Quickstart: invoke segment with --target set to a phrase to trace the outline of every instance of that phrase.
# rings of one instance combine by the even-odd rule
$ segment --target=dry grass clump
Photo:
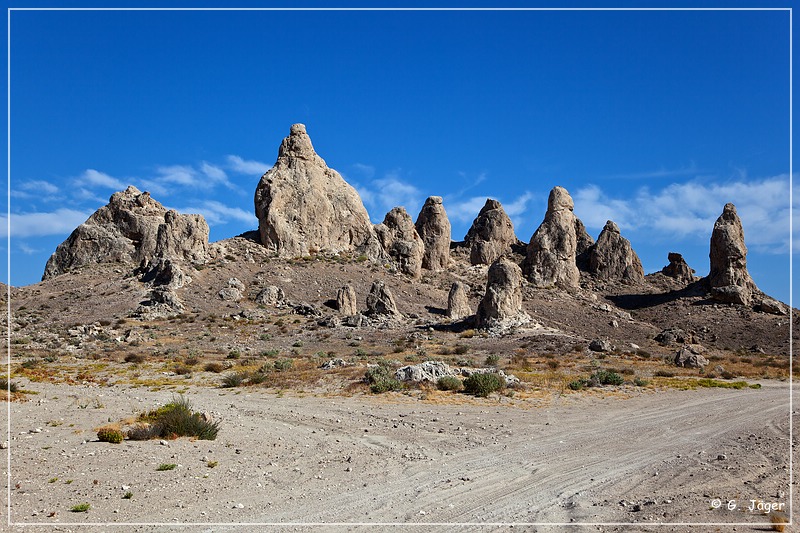
[[[193,411],[190,402],[182,397],[174,399],[169,403],[157,409],[139,415],[135,426],[128,430],[128,438],[132,440],[145,440],[156,438],[174,439],[180,437],[195,437],[201,440],[215,440],[220,427],[220,422],[209,420],[201,414]]]

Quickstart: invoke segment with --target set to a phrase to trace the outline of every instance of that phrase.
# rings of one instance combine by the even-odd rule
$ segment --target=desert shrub
[[[590,382],[595,381],[603,385],[620,385],[624,382],[624,378],[619,374],[613,371],[609,370],[599,370],[590,376]]]
[[[175,469],[177,466],[177,464],[171,463],[162,463],[157,467],[156,471],[166,471]]]
[[[241,356],[241,352],[236,349],[232,349],[226,357],[228,359],[237,359]]]
[[[149,425],[152,429],[146,430],[139,429],[136,436],[154,435],[149,438],[159,437],[161,438],[196,437],[201,440],[215,440],[219,430],[219,422],[205,420],[201,413],[193,412],[190,402],[182,397],[174,399],[169,403],[157,409],[141,415],[138,418],[140,425],[145,424]],[[141,440],[133,437],[130,430],[127,435],[133,440]]]
[[[3,377],[0,380],[0,390],[6,390],[12,393],[18,392],[19,388],[18,383],[10,381],[7,378]]]
[[[91,506],[89,503],[82,503],[76,505],[71,508],[70,509],[71,512],[88,512]]]
[[[41,361],[37,358],[31,358],[27,359],[21,364],[22,368],[27,369],[33,369],[38,367],[41,363]]]
[[[294,363],[293,359],[289,358],[282,358],[274,361],[273,366],[276,371],[280,372],[288,370],[292,368]]]
[[[247,373],[238,372],[226,374],[222,379],[220,385],[223,388],[232,388],[242,386],[247,378]]]
[[[393,376],[392,370],[386,361],[379,361],[377,365],[369,367],[365,372],[364,379],[370,386],[370,390],[374,393],[378,394],[390,391],[402,390],[403,384]]]
[[[144,362],[147,358],[142,354],[132,353],[126,355],[124,359],[125,363],[132,363],[136,364]]]
[[[560,362],[557,360],[553,359],[549,359],[548,361],[547,359],[547,365],[550,369],[554,370],[558,368],[560,366]]]
[[[204,365],[204,370],[208,372],[219,373],[223,371],[225,367],[221,363],[217,362],[209,362]]]
[[[615,370],[615,372],[616,372],[623,375],[631,375],[635,374],[635,370],[633,368],[629,367],[623,367],[623,368]]]
[[[637,386],[644,387],[650,384],[649,380],[648,380],[638,377],[634,379],[634,384]]]
[[[500,358],[499,355],[495,354],[491,354],[486,357],[485,362],[486,366],[496,366],[499,362]]]
[[[197,365],[199,362],[199,358],[195,355],[190,355],[185,358],[184,363],[187,366],[191,367]]]
[[[659,377],[665,377],[670,378],[675,376],[675,373],[670,371],[664,370],[658,370],[654,372],[654,376]]]
[[[144,423],[138,423],[126,430],[126,434],[130,440],[138,441],[155,439],[160,437],[160,427]]]
[[[463,383],[464,389],[466,393],[481,397],[486,397],[493,392],[501,390],[505,385],[505,380],[499,374],[493,373],[475,373],[468,377]]]
[[[726,370],[724,370],[720,373],[720,377],[727,380],[736,378],[738,376],[734,373]]]
[[[124,434],[118,429],[114,427],[101,427],[97,433],[98,440],[101,442],[117,443],[121,443],[124,439]]]
[[[180,375],[190,375],[192,371],[190,367],[186,365],[182,364],[180,364],[176,366],[174,370],[175,374]]]
[[[458,344],[453,348],[453,353],[456,355],[464,355],[468,353],[469,349],[468,345]]]
[[[442,376],[437,382],[437,386],[439,390],[448,391],[459,391],[463,388],[463,384],[461,380],[454,376]]]
[[[588,385],[588,380],[582,378],[580,379],[575,380],[571,381],[568,385],[568,388],[572,390],[581,390],[587,387]]]

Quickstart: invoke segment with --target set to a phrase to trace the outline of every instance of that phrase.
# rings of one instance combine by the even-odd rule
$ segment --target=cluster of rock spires
[[[261,244],[279,257],[291,258],[319,253],[346,254],[394,264],[397,270],[416,279],[425,270],[446,271],[451,261],[451,228],[441,196],[429,196],[415,222],[402,206],[393,208],[380,224],[373,225],[357,192],[316,153],[304,125],[295,123],[281,143],[275,165],[262,176],[255,190],[254,205]],[[615,223],[608,221],[595,242],[574,212],[574,202],[565,188],[552,188],[544,218],[526,246],[516,238],[511,220],[497,200],[487,199],[460,246],[467,250],[471,265],[489,265],[486,292],[475,314],[467,300],[468,286],[454,282],[448,298],[447,316],[456,321],[474,315],[479,328],[510,328],[532,320],[522,309],[522,288],[526,282],[536,288],[581,289],[582,277],[596,284],[638,284],[645,280],[641,261]],[[116,194],[63,242],[46,264],[43,280],[91,263],[116,262],[138,265],[142,280],[154,288],[149,301],[143,303],[142,313],[182,308],[174,291],[190,281],[178,265],[184,262],[205,262],[209,256],[208,226],[201,215],[179,215],[132,186]],[[748,273],[742,224],[732,204],[727,204],[713,229],[710,251],[710,273],[702,282],[714,300],[745,305],[756,305],[769,312],[780,310],[780,303],[761,295]],[[376,282],[367,298],[367,312],[358,313],[353,287],[343,287],[335,297],[340,311],[346,317],[400,316],[392,295],[382,283]],[[685,285],[698,281],[680,254],[671,253],[663,274]],[[526,250],[520,267],[513,259],[516,250]],[[237,286],[226,287],[234,300]]]

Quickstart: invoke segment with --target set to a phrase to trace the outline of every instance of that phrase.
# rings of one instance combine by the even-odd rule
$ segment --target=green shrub
[[[201,440],[214,440],[218,434],[220,423],[216,421],[206,421],[201,414],[193,411],[189,401],[180,397],[157,409],[138,416],[139,424],[132,429],[128,431],[128,437],[132,440],[145,440],[151,438],[161,438],[196,437]]]
[[[119,429],[112,427],[103,427],[98,430],[97,435],[99,441],[103,442],[116,443],[114,444],[121,443],[124,439],[124,434]]]
[[[386,361],[379,361],[377,365],[369,367],[365,373],[364,379],[369,385],[372,392],[377,394],[386,392],[399,390],[403,388],[403,384],[393,376],[392,370]]]
[[[670,378],[675,376],[675,373],[670,371],[664,370],[657,370],[654,374],[654,376],[659,377],[665,377]]]
[[[227,374],[223,377],[220,386],[223,388],[231,388],[238,387],[244,384],[245,379],[247,378],[247,374],[239,372]]]
[[[590,382],[594,381],[600,384],[605,385],[619,385],[623,384],[624,380],[622,376],[615,372],[610,370],[599,370],[590,376]]]
[[[486,397],[493,392],[503,389],[505,385],[505,381],[498,373],[475,373],[468,377],[463,383],[464,389],[466,393],[481,397]]]
[[[18,383],[10,381],[6,377],[0,378],[0,389],[8,391],[12,393],[18,392],[19,388]]]
[[[294,360],[290,358],[284,358],[274,361],[273,366],[275,370],[280,372],[288,370],[292,368],[294,363]]]
[[[127,491],[123,496],[122,498],[125,499],[131,499],[133,498],[133,494],[131,491]]]
[[[437,382],[437,386],[439,390],[448,391],[459,391],[463,388],[463,384],[461,380],[454,376],[442,376]]]
[[[634,383],[636,386],[645,387],[650,384],[649,380],[648,380],[638,377],[634,379]]]
[[[217,362],[209,362],[204,365],[204,371],[216,373],[221,373],[225,367],[221,363]]]
[[[581,390],[587,387],[588,385],[588,380],[582,378],[577,380],[572,381],[568,384],[568,388],[572,390]]]
[[[491,354],[487,356],[485,360],[485,364],[492,367],[496,366],[499,362],[500,359],[499,355],[495,354]]]
[[[132,353],[126,355],[124,359],[125,363],[132,363],[136,364],[144,362],[147,358],[142,354]]]
[[[88,512],[91,506],[89,503],[82,503],[72,507],[70,510],[72,512]]]
[[[157,467],[156,471],[166,471],[175,469],[177,466],[177,464],[171,463],[162,463]]]

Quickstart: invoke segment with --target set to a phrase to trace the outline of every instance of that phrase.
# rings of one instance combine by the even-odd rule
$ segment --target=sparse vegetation
[[[132,499],[133,497],[133,492],[129,491],[128,491],[121,497],[124,499]]]
[[[105,442],[117,444],[122,442],[124,439],[124,434],[117,427],[109,426],[100,428],[97,432],[97,437],[100,442]]]
[[[498,373],[474,373],[464,381],[463,386],[466,393],[480,397],[486,397],[491,393],[499,391],[505,387],[505,380]]]
[[[500,359],[499,355],[495,354],[491,354],[486,357],[485,362],[487,366],[493,367],[498,365]]]
[[[161,463],[156,469],[156,471],[166,471],[175,469],[178,465],[174,463]]]
[[[85,503],[78,504],[73,506],[70,510],[72,512],[78,513],[79,512],[87,512],[91,508],[90,504],[85,502]]]
[[[19,391],[19,387],[18,383],[11,381],[4,377],[0,378],[0,390],[5,390],[11,393],[15,393]]]
[[[437,382],[437,386],[439,390],[448,391],[459,391],[463,389],[463,385],[462,381],[458,378],[454,376],[442,376]]]
[[[193,412],[191,404],[184,397],[175,398],[169,403],[157,409],[139,415],[136,425],[128,431],[128,438],[132,440],[145,440],[153,438],[159,438],[172,439],[180,437],[195,437],[201,440],[215,440],[220,427],[219,422],[207,420],[199,413]]]
[[[364,379],[370,386],[370,391],[377,394],[391,391],[396,391],[402,389],[403,385],[400,381],[393,377],[392,370],[386,361],[379,361],[377,365],[371,366],[365,371]]]

